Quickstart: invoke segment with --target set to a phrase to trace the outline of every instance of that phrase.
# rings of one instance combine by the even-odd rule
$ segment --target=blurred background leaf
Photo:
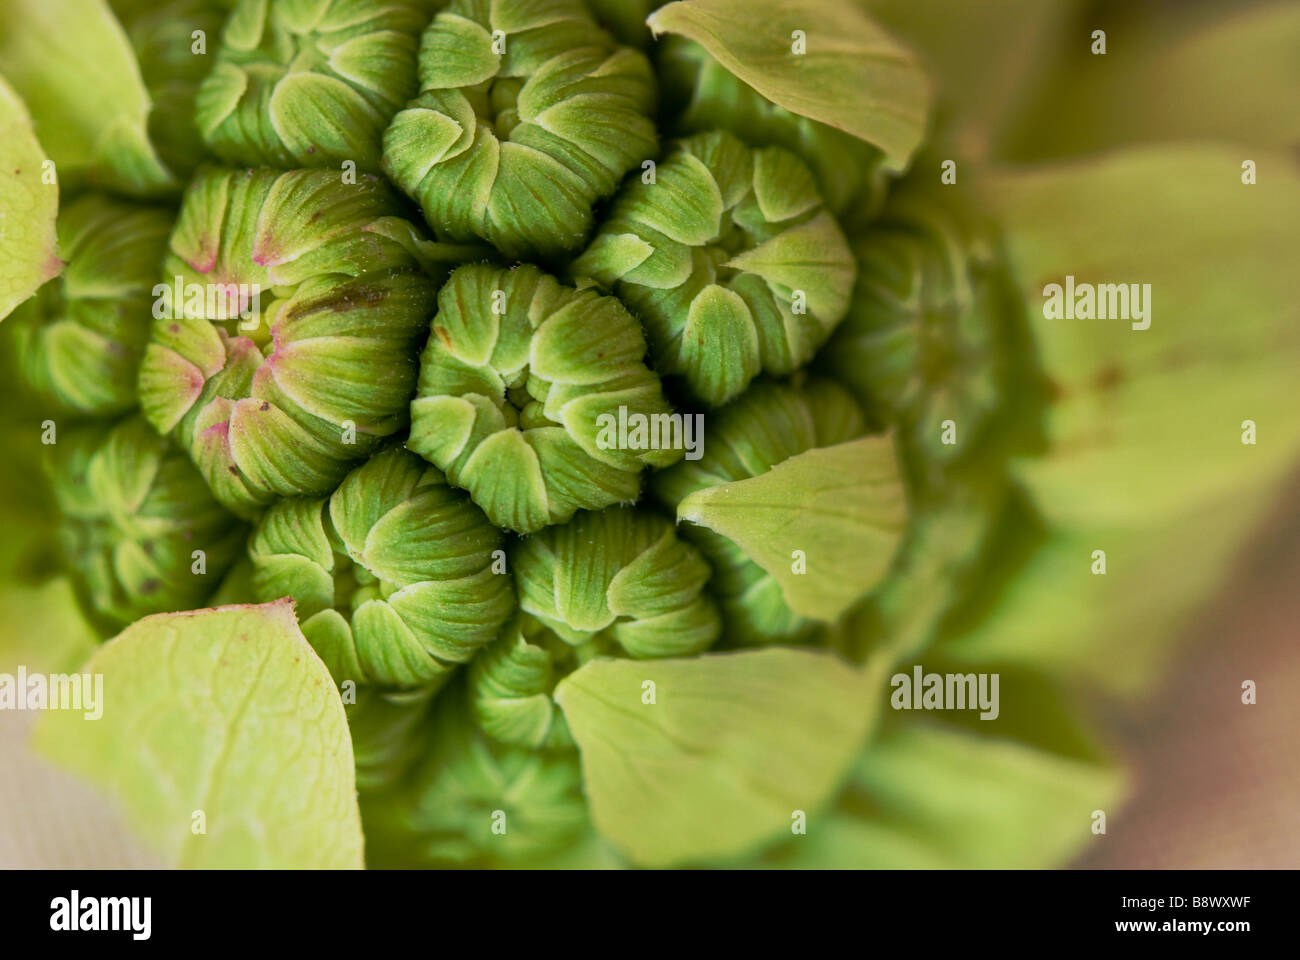
[[[136,195],[153,195],[176,188],[146,134],[146,125],[151,105],[135,55],[121,27],[103,0],[6,0],[0,7],[0,71],[28,105],[41,146],[55,163],[64,188],[79,180]]]
[[[1115,813],[1126,789],[1123,775],[1103,755],[1079,722],[1079,711],[1062,689],[1036,673],[985,663],[979,671],[1000,674],[998,718],[982,721],[976,713],[886,711],[881,731],[856,762],[838,802],[823,816],[809,818],[807,835],[790,840],[767,858],[769,865],[798,868],[1033,868],[1059,865],[1092,840],[1093,810]],[[924,671],[942,673],[961,669],[936,655],[921,658]]]
[[[290,600],[268,604],[145,617],[99,649],[82,670],[102,676],[102,717],[88,720],[80,711],[45,711],[32,738],[37,751],[106,791],[120,805],[137,831],[172,865],[203,868],[334,868],[362,866],[362,842],[351,744],[341,701],[326,669],[298,629]],[[204,831],[192,829],[196,812],[203,813]]]
[[[1251,150],[1267,174],[1256,186],[1241,183],[1241,148],[1172,146],[1118,152],[1096,160],[996,173],[989,181],[989,199],[1003,223],[1008,249],[1052,394],[1046,421],[1052,451],[1047,456],[1019,461],[1013,471],[1028,493],[1042,527],[1009,591],[952,630],[951,651],[971,663],[994,656],[1048,660],[1115,689],[1133,691],[1151,679],[1150,671],[1169,650],[1168,636],[1187,623],[1231,565],[1237,550],[1274,504],[1300,452],[1300,417],[1296,417],[1296,372],[1300,367],[1300,235],[1300,177],[1282,156]],[[1133,331],[1128,320],[1045,319],[1043,287],[1070,274],[1079,282],[1151,283],[1151,328]],[[1106,550],[1107,574],[1092,575],[1093,550]],[[1258,444],[1242,443],[1244,420],[1257,422]],[[1034,539],[1033,521],[1008,534],[1012,541]]]
[[[1241,142],[1276,153],[1300,147],[1300,5],[1288,0],[1238,0],[1232,3],[1210,3],[1203,0],[1164,0],[1134,3],[1129,0],[1110,0],[1075,7],[1063,30],[1068,42],[1056,47],[1045,75],[996,154],[1017,161],[1063,157],[1132,144],[1178,140],[1214,139]],[[1107,54],[1091,54],[1091,31],[1106,30]],[[1041,7],[1065,7],[1052,2]]]

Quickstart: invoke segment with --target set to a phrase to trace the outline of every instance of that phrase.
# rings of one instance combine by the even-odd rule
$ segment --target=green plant
[[[1020,173],[1010,120],[976,94],[987,57],[967,53],[962,5],[919,19],[906,4],[703,0],[665,4],[571,0],[174,0],[161,11],[98,0],[9,0],[0,19],[0,314],[10,471],[0,502],[30,516],[1,554],[0,593],[30,636],[48,598],[73,596],[102,644],[84,668],[105,675],[104,717],[88,734],[74,715],[52,712],[37,728],[38,747],[107,789],[170,861],[191,866],[356,866],[367,865],[1025,865],[1063,862],[1089,840],[1087,811],[1119,804],[1125,779],[1066,701],[1080,680],[1127,692],[1149,682],[1193,599],[1214,583],[1300,451],[1300,424],[1270,420],[1268,444],[1241,444],[1235,423],[1269,416],[1292,391],[1295,283],[1277,264],[1295,256],[1300,181],[1262,133],[1259,187],[1236,180],[1237,146],[1166,146]],[[1163,305],[1149,330],[1049,320],[1039,291],[1066,273],[1153,282]],[[912,668],[1001,676],[1008,702],[983,721],[907,712],[890,690]],[[43,63],[13,39],[37,31],[42,3],[66,24]],[[987,14],[1008,31],[1026,17],[1048,37],[1061,21],[1007,2]],[[1088,569],[1098,548],[1127,570],[1177,569],[1155,585]],[[1007,86],[1034,75],[1027,55],[1006,55]]]

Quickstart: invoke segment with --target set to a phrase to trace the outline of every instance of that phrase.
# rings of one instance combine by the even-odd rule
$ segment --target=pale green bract
[[[891,435],[864,438],[809,450],[776,464],[769,472],[736,482],[703,487],[686,496],[677,506],[678,517],[725,537],[780,585],[783,602],[798,616],[829,622],[837,621],[852,605],[881,581],[894,559],[903,536],[907,518],[906,494]]]
[[[82,181],[138,197],[174,192],[178,185],[161,161],[145,130],[152,104],[128,39],[104,0],[8,0],[0,6],[0,73],[19,95],[39,128],[42,149],[57,166],[58,179],[66,185]]]
[[[809,642],[817,635],[820,620],[833,620],[832,607],[800,602],[806,594],[810,600],[817,588],[796,587],[797,549],[813,556],[815,568],[828,560],[817,549],[833,519],[823,515],[813,527],[791,529],[787,524],[754,557],[736,541],[767,537],[769,518],[762,509],[751,509],[735,524],[721,519],[728,511],[721,503],[731,490],[743,502],[747,482],[806,452],[855,440],[867,430],[860,408],[843,388],[831,381],[814,380],[800,387],[760,382],[711,417],[711,439],[699,461],[686,461],[652,477],[651,493],[685,519],[697,508],[697,522],[684,525],[681,532],[699,547],[714,570],[710,586],[718,596],[723,610],[725,636],[737,643]],[[875,510],[883,521],[884,539],[858,569],[872,579],[891,550],[901,503],[892,456],[874,440],[877,451],[858,465],[873,464],[862,483],[883,482],[881,487],[857,506],[865,519]],[[795,602],[806,610],[823,610],[817,621],[794,610],[784,597],[786,587],[799,595]],[[758,487],[754,502],[763,502],[762,487],[782,484],[780,474]],[[720,524],[731,536],[708,529],[712,521]],[[804,473],[804,467],[792,463],[786,470]],[[793,504],[774,504],[778,510],[795,509]],[[778,553],[784,565],[775,576]]]
[[[883,677],[850,667],[830,653],[774,649],[705,656],[694,660],[595,660],[562,681],[555,694],[581,752],[586,793],[596,828],[636,863],[652,866],[704,863],[743,855],[790,832],[797,812],[815,816],[831,797],[873,723]]]
[[[669,33],[695,41],[748,87],[790,113],[836,128],[882,150],[887,170],[903,172],[923,139],[932,96],[930,82],[918,58],[850,2],[824,1],[803,5],[777,0],[691,0],[671,3],[656,10],[647,21],[655,35]]]
[[[196,868],[361,868],[362,840],[351,745],[342,705],[326,670],[298,630],[289,601],[146,617],[98,650],[83,669],[102,676],[102,717],[90,723],[77,711],[48,711],[37,725],[34,743],[43,754],[106,790],[165,862]],[[159,682],[159,664],[166,664],[167,682]]]

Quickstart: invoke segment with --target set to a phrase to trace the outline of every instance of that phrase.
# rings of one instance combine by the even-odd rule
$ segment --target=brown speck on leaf
[[[140,592],[144,595],[149,595],[155,592],[159,589],[160,584],[157,579],[150,578],[142,582],[140,586]]]
[[[262,413],[263,412],[269,411],[270,407],[269,402],[264,401],[259,409]]]
[[[237,467],[233,465],[229,465],[228,469],[231,474],[237,476],[239,475],[239,471]]]
[[[173,323],[169,325],[169,332],[175,334],[180,332],[180,328],[179,324]]]
[[[1123,369],[1117,363],[1110,363],[1098,371],[1093,383],[1100,390],[1105,391],[1113,389],[1122,384],[1125,378]]]
[[[437,337],[446,347],[450,348],[452,343],[449,331],[444,327],[440,325],[436,325],[434,328],[434,332]]]

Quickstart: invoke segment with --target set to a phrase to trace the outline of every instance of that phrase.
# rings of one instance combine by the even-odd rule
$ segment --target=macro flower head
[[[0,652],[104,675],[103,719],[89,725],[52,711],[37,724],[38,749],[101,788],[165,862],[194,867],[1041,866],[1075,859],[1128,796],[1128,774],[1069,698],[1153,690],[1179,631],[1223,576],[1300,455],[1300,419],[1278,415],[1294,397],[1300,175],[1286,153],[1300,135],[1282,90],[1300,21],[1279,2],[1211,12],[1187,30],[1120,14],[1115,4],[853,0],[6,0],[0,19],[0,342],[10,472],[0,493],[13,544],[0,553],[0,592],[27,640],[0,639]],[[1251,103],[1224,103],[1215,80],[1244,69]],[[190,841],[199,806],[211,832]]]

